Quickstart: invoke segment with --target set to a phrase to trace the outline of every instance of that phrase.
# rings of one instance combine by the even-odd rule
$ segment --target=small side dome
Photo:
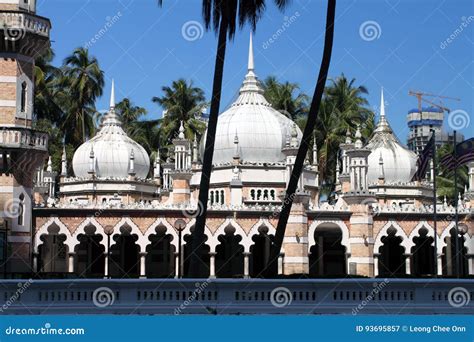
[[[134,171],[137,178],[145,179],[149,173],[150,165],[149,157],[145,149],[139,144],[127,136],[118,117],[115,112],[114,83],[112,84],[110,107],[109,111],[103,119],[100,129],[94,137],[80,146],[74,154],[72,164],[75,176],[85,178],[90,177],[91,151],[93,151],[93,156],[94,160],[93,165],[96,177],[105,178],[111,177],[116,178],[125,178],[129,176],[130,157],[133,153],[134,159]]]

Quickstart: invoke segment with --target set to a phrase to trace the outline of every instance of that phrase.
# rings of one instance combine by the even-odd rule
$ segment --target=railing
[[[0,130],[0,147],[19,148],[32,148],[47,151],[48,143],[48,134],[43,132],[35,131],[30,129],[14,127],[2,127]]]
[[[0,27],[3,29],[13,30],[17,30],[21,32],[29,32],[41,35],[45,37],[49,37],[49,32],[51,28],[51,24],[49,20],[41,17],[20,11],[4,11],[0,13]]]
[[[5,303],[0,308],[0,314],[263,314],[381,314],[474,314],[474,281],[465,279],[418,279],[414,280],[398,279],[314,279],[310,280],[218,279],[160,279],[107,280],[101,279],[74,280],[37,280],[23,281],[5,280],[0,282],[0,302]]]

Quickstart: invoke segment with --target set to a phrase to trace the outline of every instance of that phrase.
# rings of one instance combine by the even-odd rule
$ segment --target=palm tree
[[[194,87],[192,81],[187,82],[184,78],[172,82],[171,86],[166,86],[162,87],[163,97],[153,97],[152,101],[160,105],[164,110],[164,117],[159,120],[161,141],[160,146],[164,147],[170,145],[177,134],[181,121],[184,123],[185,135],[188,139],[193,139],[195,135],[200,138],[205,129],[205,124],[202,120],[198,119],[202,112],[208,105],[205,99],[204,91],[198,87]]]
[[[35,87],[34,108],[35,120],[48,119],[55,123],[60,122],[62,111],[61,107],[55,99],[60,89],[57,88],[57,79],[61,77],[61,69],[54,67],[51,63],[54,58],[54,52],[49,47],[43,55],[36,59],[34,70]]]
[[[270,264],[276,261],[280,252],[290,212],[298,182],[300,178],[311,140],[317,119],[328,73],[331,58],[333,41],[336,0],[328,0],[325,34],[325,39],[323,51],[323,56],[317,81],[308,116],[308,119],[303,134],[301,142],[290,178],[283,202],[276,231],[274,242],[274,246],[271,250],[269,261]],[[272,276],[271,272],[268,266],[265,273],[266,276]]]
[[[445,196],[448,202],[454,204],[455,200],[456,192],[454,185],[454,170],[448,169],[444,167],[439,163],[438,169],[437,182],[437,196],[442,200]],[[457,192],[462,194],[468,184],[469,178],[468,173],[468,169],[466,165],[462,165],[457,168]],[[442,157],[449,153],[453,153],[454,147],[450,144],[446,144],[437,149],[437,155],[436,160],[440,161]]]
[[[212,166],[212,162],[214,150],[214,143],[221,96],[223,73],[226,49],[227,38],[233,39],[236,30],[237,22],[241,28],[248,22],[254,31],[258,21],[264,13],[266,0],[203,0],[203,15],[206,29],[213,29],[218,35],[212,94],[210,110],[210,115],[208,124],[200,184],[199,199],[199,203],[207,204],[208,200],[209,184]],[[193,234],[193,244],[191,258],[190,276],[198,276],[200,272],[200,265],[199,258],[201,246],[204,244],[204,235],[205,223],[207,212],[207,205],[201,205],[202,209],[197,214],[195,228]],[[281,11],[287,6],[290,0],[272,0]]]
[[[68,110],[67,117],[64,122],[64,126],[72,124],[75,130],[79,129],[77,123],[80,122],[80,131],[82,135],[82,143],[86,140],[87,133],[91,134],[93,127],[91,114],[95,113],[95,100],[103,94],[104,78],[103,72],[99,66],[98,60],[94,57],[89,56],[88,49],[81,47],[74,50],[72,55],[65,58],[63,68],[64,77],[61,81],[61,86],[68,89],[70,99],[66,103]],[[72,140],[78,140],[77,132]],[[73,141],[77,144],[79,141]]]
[[[371,136],[374,129],[374,112],[368,108],[368,102],[365,97],[368,93],[367,89],[363,86],[355,86],[355,79],[349,80],[343,75],[329,81],[332,83],[326,87],[316,124],[315,134],[319,148],[319,166],[320,176],[326,187],[322,192],[330,193],[334,187],[336,162],[340,144],[344,142],[345,138],[345,134],[347,130],[354,132],[356,125],[361,125],[363,138],[367,140]]]
[[[269,76],[264,81],[262,85],[264,89],[264,95],[267,100],[272,106],[274,108],[293,120],[297,120],[298,117],[307,115],[309,97],[303,93],[295,94],[299,89],[299,86],[295,83],[291,83],[287,81],[284,83],[279,82],[275,76]]]

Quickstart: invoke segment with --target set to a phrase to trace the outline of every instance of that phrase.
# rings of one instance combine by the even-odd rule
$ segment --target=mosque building
[[[179,262],[186,275],[195,214],[201,209],[198,198],[204,142],[185,139],[183,124],[173,142],[175,154],[162,163],[158,159],[150,170],[150,160],[145,150],[125,133],[116,112],[113,85],[110,106],[97,134],[78,148],[72,158],[74,175],[67,175],[66,155],[63,156],[58,195],[51,200],[46,199],[34,209],[33,257],[35,270],[43,272],[73,272],[82,277],[173,277],[178,275]],[[337,173],[337,200],[335,204],[320,201],[317,147],[312,147],[312,157],[306,161],[287,227],[281,255],[273,266],[276,274],[308,274],[312,276],[339,276],[348,274],[373,277],[380,275],[429,275],[435,273],[432,210],[432,182],[411,182],[416,169],[416,155],[400,144],[387,119],[382,92],[380,117],[373,135],[366,145],[362,142],[360,129],[352,137],[349,132],[341,149]],[[302,134],[298,126],[268,103],[255,73],[253,50],[250,42],[248,68],[237,99],[218,119],[206,232],[206,250],[201,259],[205,266],[203,276],[220,277],[259,277],[268,260],[282,199],[297,153]],[[437,269],[439,274],[453,275],[453,208],[445,203],[438,205],[439,219],[436,245],[438,256]],[[463,224],[463,274],[474,274],[473,225],[470,221]],[[474,165],[470,167],[470,187],[459,209],[461,219],[465,218],[473,205]],[[183,245],[183,256],[178,256],[179,244]],[[186,221],[182,226],[175,222]]]
[[[126,134],[115,110],[114,84],[112,84],[110,107],[95,136],[76,149],[72,161],[73,174],[68,174],[67,155],[63,150],[61,170],[53,170],[50,162],[36,175],[34,194],[24,191],[23,197],[34,199],[30,230],[23,228],[21,238],[9,239],[22,245],[12,252],[22,251],[25,262],[10,267],[10,271],[23,272],[29,271],[40,272],[45,277],[68,273],[73,277],[154,278],[177,277],[187,273],[196,213],[203,207],[198,201],[201,163],[205,142],[186,139],[182,122],[177,136],[173,141],[173,153],[164,161],[156,160],[152,166],[146,150]],[[436,237],[433,231],[433,184],[429,181],[411,181],[416,169],[416,155],[401,144],[389,124],[382,93],[379,119],[372,137],[364,144],[359,128],[341,144],[337,169],[336,201],[332,204],[321,200],[317,146],[313,145],[300,179],[278,260],[270,265],[276,275],[306,274],[311,277],[362,276],[426,276],[436,274],[449,276],[454,274],[455,209],[445,202],[437,205],[438,217]],[[303,133],[292,120],[273,108],[265,98],[255,68],[252,44],[250,40],[247,72],[235,102],[219,116],[218,120],[205,233],[205,247],[201,256],[203,277],[232,278],[260,277],[269,259],[284,193],[290,177]],[[469,215],[474,207],[474,162],[469,167],[469,186],[459,204],[462,275],[474,275],[474,225]],[[2,220],[18,226],[20,218],[7,218]],[[59,184],[54,183],[58,171]],[[14,81],[22,83],[21,76]]]

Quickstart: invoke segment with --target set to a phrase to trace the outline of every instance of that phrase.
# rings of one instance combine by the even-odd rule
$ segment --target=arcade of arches
[[[108,235],[100,226],[89,224],[73,235],[56,221],[51,221],[37,232],[33,265],[36,272],[53,274],[71,273],[78,277],[89,278],[101,278],[105,277],[120,278],[169,278],[188,274],[191,251],[193,226],[184,229],[180,241],[178,235],[171,226],[160,224],[145,234],[126,223],[110,230]],[[232,223],[213,233],[206,232],[206,242],[200,257],[202,277],[235,278],[262,277],[267,264],[275,276],[284,273],[285,255],[281,254],[278,260],[270,261],[270,251],[273,245],[275,231],[262,224],[247,235],[241,228],[237,229]],[[421,226],[408,237],[397,225],[390,226],[380,232],[373,241],[373,258],[374,276],[387,277],[422,276],[430,276],[435,273],[434,242],[433,234],[429,226]],[[352,271],[350,246],[351,240],[340,224],[323,223],[309,230],[307,253],[309,277],[343,277],[349,274],[356,274]],[[439,275],[450,276],[455,275],[456,249],[456,238],[454,228],[449,228],[437,239],[438,249],[437,265]],[[472,238],[467,234],[458,236],[457,245],[460,273],[463,277],[473,273]],[[181,243],[181,258],[178,252]]]

